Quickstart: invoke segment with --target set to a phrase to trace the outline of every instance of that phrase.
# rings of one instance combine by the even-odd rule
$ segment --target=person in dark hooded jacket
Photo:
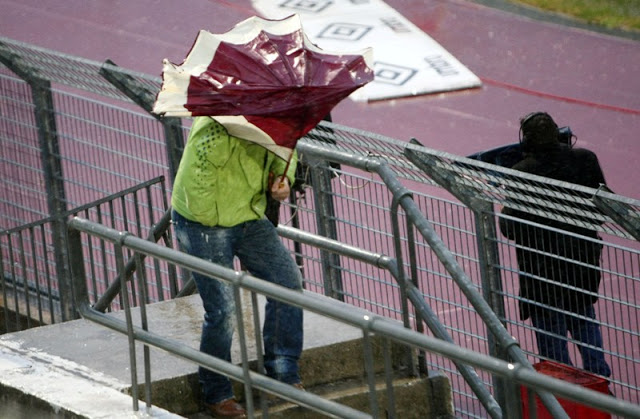
[[[567,340],[568,332],[578,342],[584,369],[606,377],[610,376],[610,369],[604,358],[602,338],[600,327],[595,321],[594,303],[598,300],[598,290],[601,279],[599,266],[602,247],[597,231],[562,222],[560,214],[553,219],[514,209],[507,205],[501,213],[509,216],[550,227],[549,229],[503,217],[499,220],[501,232],[518,244],[516,253],[520,274],[520,293],[519,308],[522,321],[530,318],[534,327],[539,355],[571,366]],[[549,178],[595,188],[606,182],[595,154],[589,150],[576,148],[561,143],[558,139],[558,127],[549,114],[542,112],[535,112],[521,119],[521,144],[524,157],[512,169]],[[529,200],[536,197],[533,191],[521,191]],[[592,239],[582,239],[576,235]]]

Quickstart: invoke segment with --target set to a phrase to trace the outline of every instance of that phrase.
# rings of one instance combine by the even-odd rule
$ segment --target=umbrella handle
[[[293,155],[293,153],[291,153],[291,155],[287,161],[282,177],[280,179],[280,187],[284,187],[284,179],[287,175],[292,159]]]

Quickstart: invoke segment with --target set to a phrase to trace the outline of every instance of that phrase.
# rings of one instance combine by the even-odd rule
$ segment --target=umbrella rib
[[[287,58],[286,54],[283,54],[274,41],[270,38],[269,37],[269,42],[277,52],[286,69],[288,73],[289,78],[292,80],[296,80],[295,72],[291,64]]]

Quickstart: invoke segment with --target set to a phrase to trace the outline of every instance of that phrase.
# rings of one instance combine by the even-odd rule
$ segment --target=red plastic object
[[[608,394],[608,380],[583,370],[570,366],[551,361],[543,361],[533,365],[534,369],[543,374],[574,384],[580,385],[586,388],[603,393]],[[576,402],[574,401],[558,398],[559,403],[565,410],[570,418],[606,419],[611,418],[610,414]],[[553,418],[536,395],[535,398],[537,419],[542,419]],[[529,410],[529,399],[526,387],[522,386],[521,391],[523,410],[523,418],[528,419],[531,413]]]

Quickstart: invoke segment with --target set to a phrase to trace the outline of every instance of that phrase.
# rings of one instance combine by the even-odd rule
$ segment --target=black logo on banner
[[[354,24],[350,23],[332,23],[324,29],[321,32],[317,37],[321,39],[329,39],[347,41],[353,42],[362,39],[372,28],[372,26]]]
[[[375,82],[401,86],[405,84],[414,77],[418,70],[410,68],[382,62],[375,62],[374,65]]]

